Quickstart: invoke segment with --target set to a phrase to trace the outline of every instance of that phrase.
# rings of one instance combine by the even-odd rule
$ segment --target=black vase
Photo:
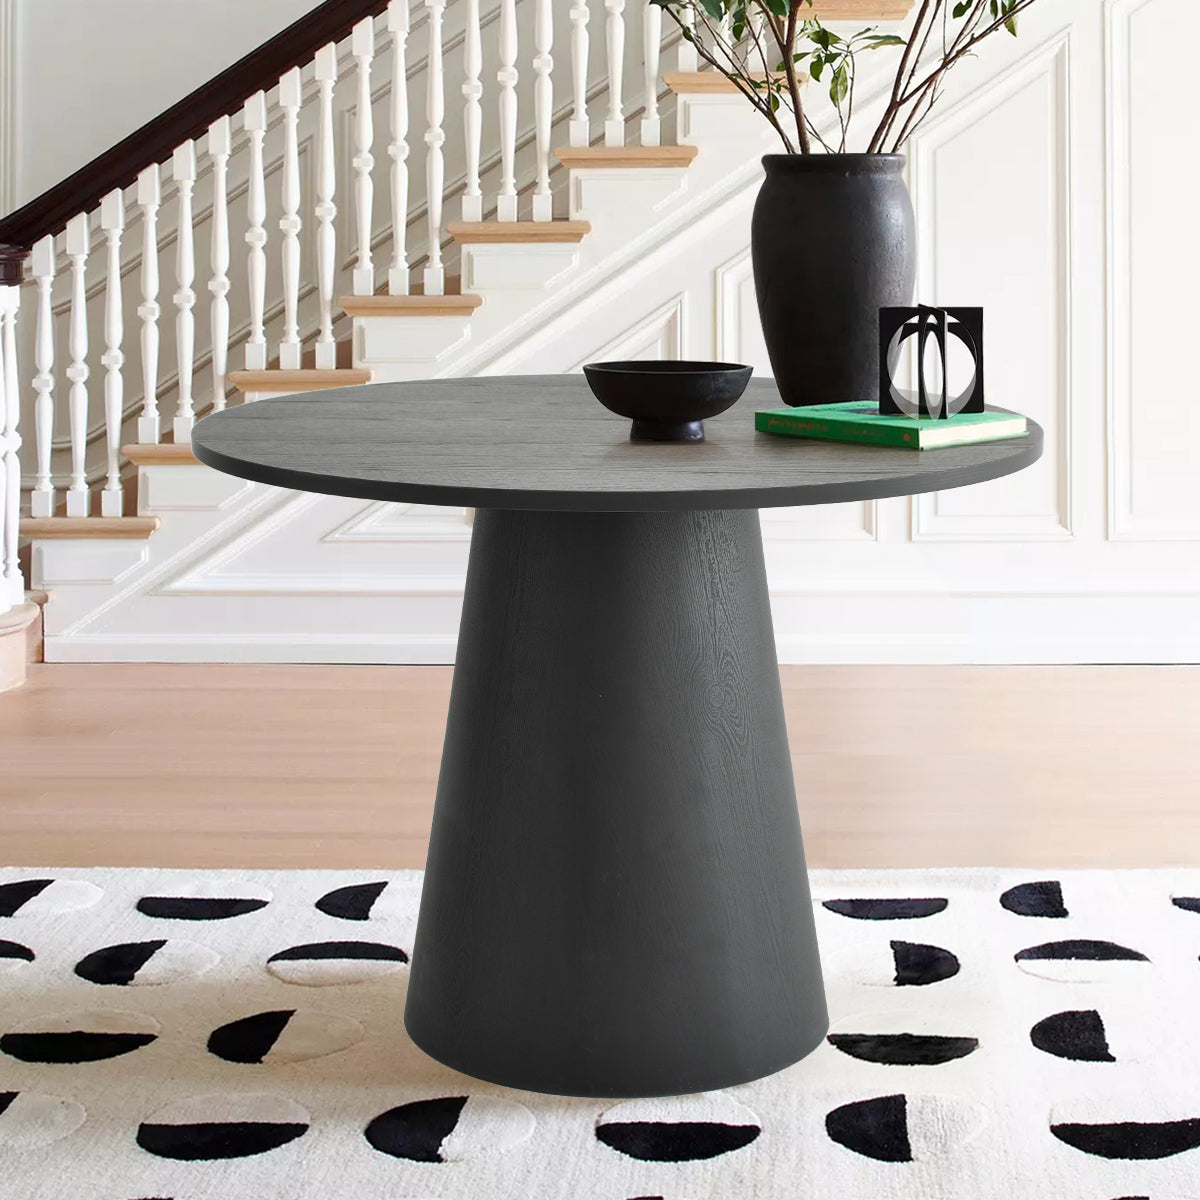
[[[911,201],[903,178],[904,156],[867,154],[765,155],[766,177],[755,203],[752,224],[752,259],[760,318],[776,382],[785,403],[791,406],[878,399],[878,309],[911,304],[915,266],[915,223]]]

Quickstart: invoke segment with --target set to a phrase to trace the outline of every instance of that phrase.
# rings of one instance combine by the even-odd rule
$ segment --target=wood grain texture
[[[512,243],[521,244],[550,243],[579,243],[591,230],[590,222],[579,220],[554,220],[545,222],[518,221],[451,222],[446,227],[447,234],[460,244]]]
[[[419,294],[401,295],[376,294],[369,296],[346,296],[339,299],[338,304],[348,316],[444,316],[449,315],[468,316],[483,303],[483,298],[476,294],[459,294],[439,296]]]
[[[448,722],[404,1020],[415,1043],[438,1060],[472,1076],[522,1089],[585,1096],[678,1095],[734,1085],[782,1069],[820,1044],[828,1025],[783,715],[757,513],[744,510],[652,513],[481,512],[476,518]]]
[[[1031,464],[1042,454],[1042,430],[1031,420],[1027,438],[923,452],[812,441],[759,434],[753,429],[753,410],[782,405],[773,381],[755,381],[730,411],[706,421],[707,441],[693,444],[630,443],[628,422],[602,408],[580,375],[461,379],[391,384],[330,394],[273,399],[212,415],[196,425],[191,442],[198,458],[214,468],[255,481],[311,492],[451,506],[572,511],[649,511],[790,506],[857,500],[942,490],[1010,474]]]
[[[308,391],[324,391],[353,386],[368,385],[373,377],[373,371],[361,368],[342,368],[328,369],[303,368],[294,370],[273,369],[261,370],[245,370],[230,372],[228,378],[231,385],[243,391],[251,392],[285,391],[293,394]]]
[[[39,539],[87,538],[104,539],[144,539],[150,537],[160,526],[160,518],[156,516],[126,517],[70,517],[24,518],[19,525],[22,538]]]
[[[121,456],[136,465],[190,465],[198,463],[189,444],[175,443],[135,443],[121,447]]]
[[[0,861],[15,865],[109,865],[235,868],[418,868],[424,865],[451,685],[450,667],[34,664],[25,687],[0,697]],[[784,706],[809,867],[1003,866],[1040,868],[1193,865],[1200,859],[1195,728],[1200,722],[1200,667],[910,667],[781,667]]]
[[[737,83],[714,69],[694,72],[664,72],[662,81],[671,91],[677,94],[740,94]],[[754,78],[765,79],[765,73],[754,72]],[[799,81],[807,82],[807,74],[798,74]]]
[[[698,155],[698,149],[695,145],[629,146],[607,146],[599,144],[585,147],[563,147],[555,150],[554,155],[563,166],[571,169],[608,167],[659,168],[687,168]]]

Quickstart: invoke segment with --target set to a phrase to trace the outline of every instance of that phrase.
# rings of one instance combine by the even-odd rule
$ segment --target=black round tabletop
[[[962,486],[1014,473],[1039,459],[1043,444],[1042,428],[1030,420],[1026,438],[924,451],[859,446],[757,433],[753,411],[783,405],[772,380],[755,380],[730,411],[705,421],[706,441],[695,443],[631,443],[630,422],[601,408],[581,375],[487,377],[370,385],[267,399],[213,414],[195,425],[191,443],[197,459],[227,474],[291,489],[380,500],[482,508],[576,511],[647,511],[798,506],[914,494]]]

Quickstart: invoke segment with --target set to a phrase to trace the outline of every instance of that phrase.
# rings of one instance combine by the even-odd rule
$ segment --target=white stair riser
[[[463,286],[465,291],[482,295],[488,303],[492,302],[494,293],[513,291],[541,293],[560,282],[580,262],[580,246],[574,243],[554,244],[549,243],[513,244],[496,243],[465,245],[462,252]],[[531,298],[523,296],[520,300],[527,305]]]
[[[690,168],[588,167],[570,171],[569,196],[570,217],[600,223],[613,220],[628,221],[632,214],[640,214],[639,224],[644,224],[647,217],[659,214],[688,190]]]
[[[138,515],[152,515],[186,511],[218,511],[226,507],[248,491],[253,485],[245,481],[207,469],[200,469],[193,465],[166,465],[154,464],[140,467],[138,485]]]
[[[355,365],[375,370],[375,382],[387,381],[389,377],[378,370],[391,365],[420,365],[430,369],[425,373],[432,373],[438,364],[467,344],[472,336],[472,318],[461,316],[432,316],[410,317],[371,316],[355,318]]]
[[[107,587],[124,579],[149,559],[148,539],[46,539],[35,543],[32,559],[32,583],[35,588],[49,590],[71,585],[92,585]],[[47,614],[53,606],[47,606]]]

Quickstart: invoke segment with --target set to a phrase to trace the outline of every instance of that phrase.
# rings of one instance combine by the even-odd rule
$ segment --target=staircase
[[[305,496],[231,479],[198,464],[189,450],[191,428],[205,412],[286,393],[436,376],[571,370],[599,354],[721,357],[721,330],[695,335],[658,282],[695,266],[744,288],[748,214],[772,132],[718,76],[698,70],[694,51],[654,3],[502,1],[487,9],[477,0],[332,0],[69,180],[0,223],[0,373],[6,398],[0,455],[7,479],[0,612],[24,603],[26,586],[47,591],[43,645],[47,661],[448,661],[452,658],[471,514]],[[824,15],[903,17],[908,1],[831,3]],[[461,99],[461,116],[447,117],[447,98]],[[287,575],[286,564],[304,561],[303,577]],[[20,420],[30,380],[31,419]]]

